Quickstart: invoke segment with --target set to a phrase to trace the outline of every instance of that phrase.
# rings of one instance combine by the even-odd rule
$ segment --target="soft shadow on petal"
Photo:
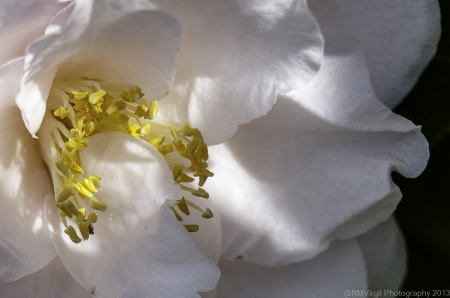
[[[214,288],[220,274],[214,263],[205,257],[183,226],[176,220],[166,201],[181,198],[180,190],[173,182],[173,176],[165,161],[149,143],[120,132],[110,132],[90,137],[89,146],[80,155],[81,165],[88,175],[94,174],[100,176],[102,185],[96,197],[108,205],[107,210],[99,213],[98,221],[94,225],[95,234],[78,245],[73,243],[63,232],[64,228],[59,217],[59,213],[50,200],[46,210],[46,219],[50,225],[52,240],[58,253],[67,269],[76,280],[88,290],[95,286],[99,297],[193,297],[197,291],[208,291]]]
[[[201,130],[208,144],[217,144],[223,142],[235,133],[239,125],[266,114],[275,102],[278,92],[287,92],[299,88],[309,81],[318,70],[323,52],[323,41],[316,22],[303,1],[280,0],[254,1],[241,1],[201,0],[185,2],[161,0],[151,0],[162,9],[175,16],[181,23],[183,30],[183,40],[175,61],[176,73],[175,84],[169,95],[160,102],[162,115],[174,117],[181,123],[187,122]]]
[[[52,18],[62,9],[67,6],[67,2],[63,3],[56,0],[34,0],[32,1],[1,1],[0,6],[0,43],[2,46],[0,53],[0,65],[14,58],[24,55],[27,45],[35,39],[43,35],[45,27]]]
[[[79,284],[74,280],[72,276],[68,273],[60,259],[56,257],[45,267],[33,274],[29,275],[11,283],[6,283],[0,282],[0,293],[1,297],[28,298],[49,298],[53,297],[64,298],[90,298],[92,297],[91,293],[87,291]]]
[[[19,58],[0,68],[0,89],[4,91],[0,96],[0,123],[1,127],[0,140],[0,198],[1,202],[0,215],[0,280],[10,282],[37,271],[47,265],[56,255],[43,222],[43,208],[45,196],[53,196],[51,181],[40,154],[37,141],[31,138],[25,127],[19,110],[14,104],[14,95],[19,83],[22,71],[23,59]]]
[[[370,290],[378,290],[382,289],[395,291],[399,290],[405,274],[406,266],[406,255],[404,242],[400,231],[393,217],[387,220],[365,234],[356,238],[363,254],[365,260],[368,276],[368,284]]]
[[[317,18],[326,39],[336,33],[346,34],[356,37],[362,44],[371,79],[376,96],[385,104],[391,108],[395,107],[412,88],[421,73],[435,53],[440,34],[440,15],[438,1],[431,0],[425,1],[412,1],[406,0],[400,1],[382,0],[378,1],[364,0],[347,0],[343,1],[313,0],[308,3]]]
[[[223,298],[257,297],[264,298],[274,297],[293,298],[302,298],[319,297],[324,298],[343,297],[345,290],[352,289],[367,290],[366,272],[364,260],[356,240],[352,240],[334,242],[328,250],[310,260],[285,266],[269,267],[248,263],[242,260],[236,261],[221,261],[220,265],[222,276],[218,286],[218,297]]]
[[[17,98],[17,103],[24,115],[25,122],[28,129],[33,134],[39,129],[45,110],[46,101],[55,75],[57,80],[88,78],[117,82],[124,82],[140,86],[149,100],[162,98],[172,86],[174,78],[174,69],[173,65],[177,48],[181,40],[181,29],[177,21],[163,12],[155,10],[151,5],[139,0],[131,1],[91,0],[77,2],[71,17],[64,28],[33,42],[28,49],[25,61],[25,73],[22,79],[20,91]]]
[[[426,165],[429,156],[427,142],[417,127],[407,120],[394,114],[374,97],[361,48],[349,39],[346,46],[328,56],[326,52],[322,67],[316,77],[302,89],[278,97],[277,103],[267,115],[241,127],[238,133],[224,145],[210,147],[210,164],[215,176],[210,182],[210,195],[221,215],[223,227],[223,258],[233,259],[241,255],[247,261],[270,265],[285,264],[311,258],[328,247],[332,239],[346,239],[364,233],[389,217],[402,197],[399,188],[392,182],[391,172],[396,171],[408,177],[418,176]]]
[[[72,14],[75,7],[75,2],[71,2],[70,4],[56,14],[49,23],[45,29],[45,35],[48,35],[54,33],[59,30],[63,28],[63,27],[67,22]]]

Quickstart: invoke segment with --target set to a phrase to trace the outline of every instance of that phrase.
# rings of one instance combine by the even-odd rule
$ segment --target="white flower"
[[[371,2],[291,1],[151,1],[157,8],[142,1],[83,1],[70,5],[53,18],[46,35],[30,44],[24,58],[12,60],[0,67],[0,120],[4,130],[1,143],[0,278],[0,294],[15,297],[90,297],[92,292],[97,297],[191,297],[214,288],[219,277],[216,262],[223,273],[215,292],[204,295],[227,297],[336,297],[348,289],[395,289],[400,284],[404,253],[399,231],[390,216],[402,194],[389,178],[393,169],[411,178],[421,173],[428,158],[427,144],[418,127],[391,112],[380,100],[392,108],[408,92],[434,51],[439,32],[437,2],[429,1],[409,3],[386,1]],[[175,185],[165,159],[147,142],[117,131],[89,136],[89,146],[78,155],[85,173],[102,177],[98,198],[108,206],[94,225],[96,234],[76,245],[67,236],[54,200],[64,188],[63,170],[53,165],[62,153],[56,150],[55,115],[43,116],[62,107],[60,115],[71,109],[64,92],[83,91],[83,84],[111,86],[91,79],[139,85],[149,101],[161,99],[159,116],[199,128],[210,147],[208,162],[215,176],[206,183],[211,200],[198,199]],[[1,43],[18,45],[1,51],[2,63],[22,54],[24,42],[31,42],[63,4],[43,0],[39,3],[0,4],[4,24],[0,29]],[[216,217],[206,220],[194,214],[184,218],[183,224],[198,224],[200,232],[188,234],[169,208],[182,196],[204,209],[209,206]],[[25,21],[32,26],[11,35],[11,27],[37,8],[42,18]],[[41,151],[24,126],[14,99],[21,110],[28,131],[39,136]],[[156,118],[151,125],[177,126]],[[76,127],[76,109],[72,108],[72,124]],[[43,157],[52,175],[47,172]]]

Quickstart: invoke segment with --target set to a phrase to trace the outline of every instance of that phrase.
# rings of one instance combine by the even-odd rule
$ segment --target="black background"
[[[419,290],[450,290],[450,0],[445,0],[439,1],[441,9],[442,34],[437,53],[423,74],[414,88],[401,104],[393,111],[422,126],[422,131],[429,143],[431,156],[427,167],[420,177],[413,179],[407,179],[396,173],[393,174],[394,181],[402,190],[403,198],[395,214],[397,220],[405,236],[408,253],[408,272],[402,290],[408,291]],[[437,297],[450,297],[439,294]]]

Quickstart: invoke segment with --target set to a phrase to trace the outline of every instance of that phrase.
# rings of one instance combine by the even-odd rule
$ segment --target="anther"
[[[70,226],[64,231],[68,236],[69,234],[70,239],[75,243],[80,243],[81,241],[81,240],[76,233],[75,229],[71,226]]]
[[[197,225],[184,225],[184,226],[188,232],[197,232],[199,230],[199,226]]]

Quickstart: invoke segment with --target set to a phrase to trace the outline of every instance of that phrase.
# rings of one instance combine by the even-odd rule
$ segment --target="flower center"
[[[45,160],[51,171],[55,192],[55,205],[59,208],[62,221],[66,228],[65,232],[74,243],[80,243],[81,239],[78,235],[77,229],[85,241],[94,233],[93,224],[97,222],[99,211],[104,212],[107,208],[107,202],[101,202],[94,196],[101,186],[100,177],[93,174],[85,175],[79,155],[88,145],[89,137],[97,133],[112,131],[121,131],[151,143],[165,159],[172,172],[174,181],[184,191],[190,192],[192,195],[208,199],[209,195],[204,189],[200,188],[213,173],[207,169],[208,149],[199,130],[190,127],[188,123],[183,125],[158,117],[158,102],[146,100],[139,87],[123,83],[113,83],[87,79],[77,83],[67,84],[54,84],[50,92],[46,115],[38,134]],[[213,218],[210,208],[203,209],[183,196],[171,207],[177,220],[183,221],[176,209],[189,216],[189,208],[199,211],[203,218]],[[193,182],[197,176],[199,188],[195,189],[182,184]],[[198,232],[198,225],[184,225],[189,232]],[[89,198],[89,207],[86,203],[85,198]],[[69,224],[67,218],[73,222],[73,226]]]

